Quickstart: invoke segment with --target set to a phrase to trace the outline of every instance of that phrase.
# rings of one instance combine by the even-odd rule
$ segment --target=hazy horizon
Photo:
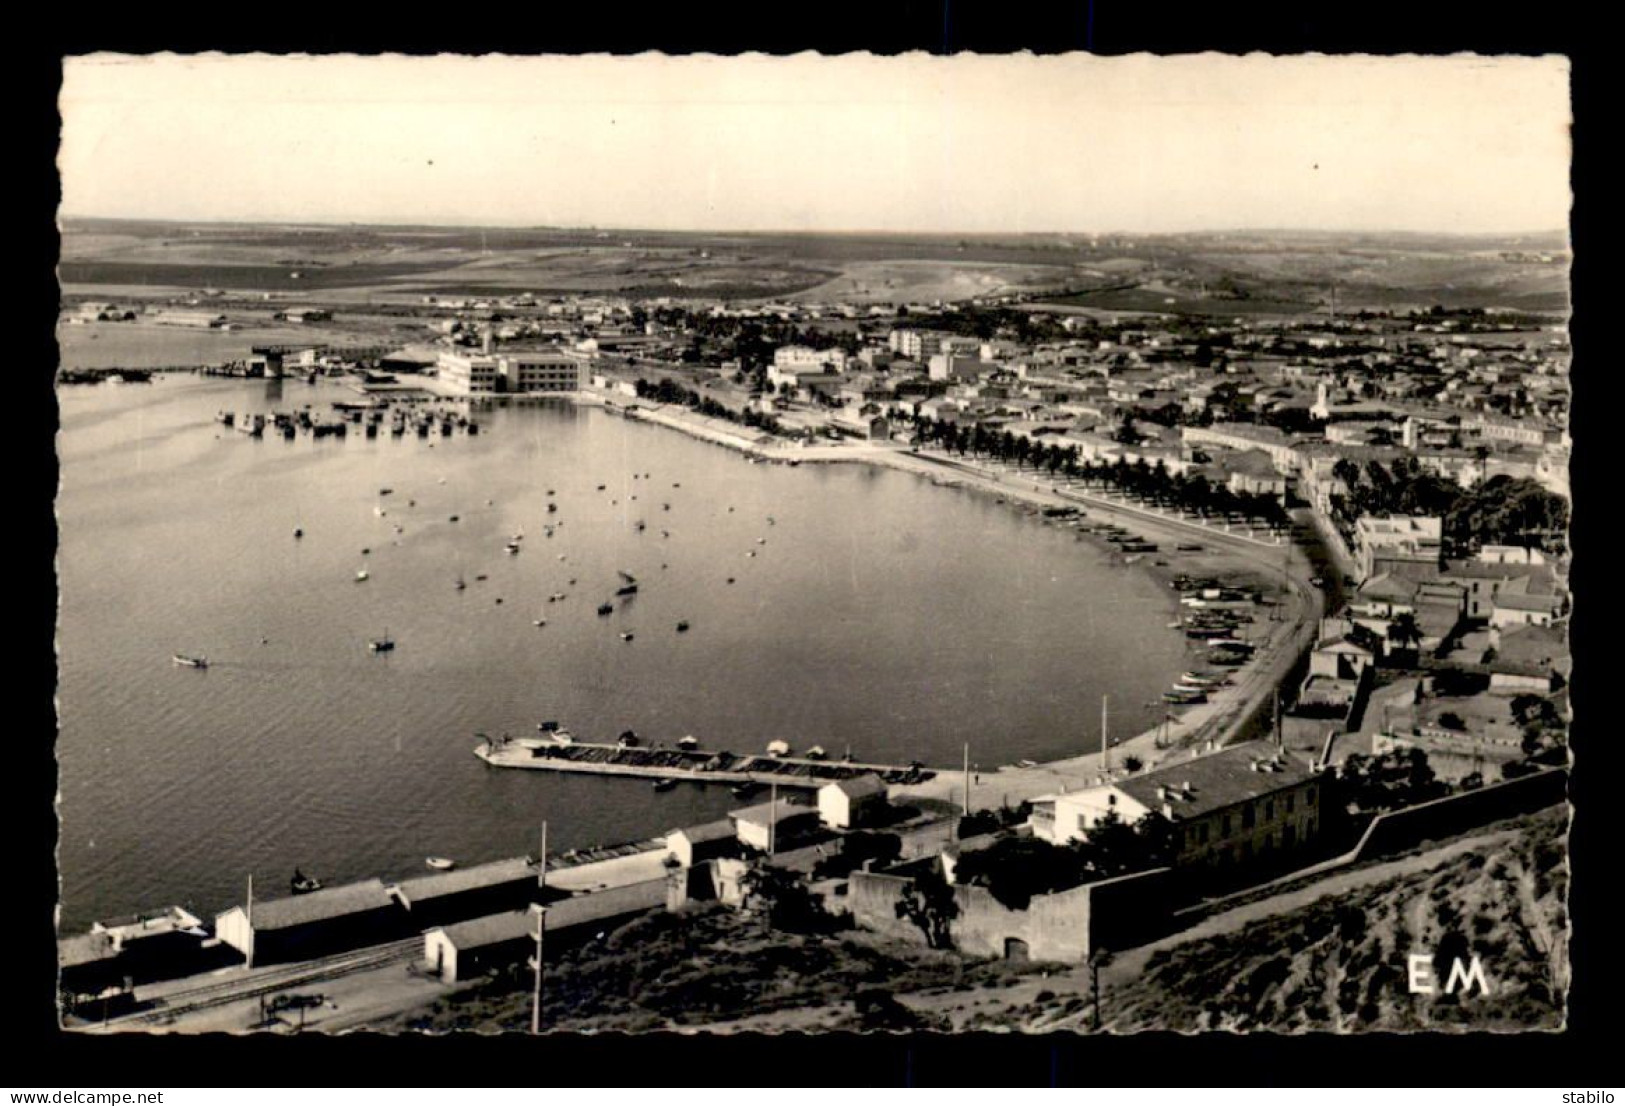
[[[604,229],[707,233],[1014,234],[1352,233],[1502,235],[1550,233],[1567,227],[1570,204],[1568,62],[1562,57],[1349,57],[805,56],[784,57],[332,57],[88,55],[64,60],[61,217],[164,221],[530,229]]]
[[[374,231],[472,231],[594,233],[727,236],[791,236],[935,238],[962,236],[969,238],[1062,237],[1081,238],[1131,237],[1145,239],[1202,236],[1246,236],[1433,237],[1476,239],[1509,239],[1554,236],[1567,238],[1569,227],[1559,226],[1539,229],[1460,231],[1388,228],[1271,227],[1195,228],[1172,231],[1135,232],[1112,228],[1097,231],[1056,229],[1012,231],[970,231],[952,228],[929,230],[895,230],[883,228],[827,228],[813,229],[784,227],[738,228],[652,227],[604,224],[442,223],[304,219],[284,220],[224,218],[138,217],[75,212],[58,212],[58,222],[109,222],[180,226],[198,225],[336,229],[353,228]]]

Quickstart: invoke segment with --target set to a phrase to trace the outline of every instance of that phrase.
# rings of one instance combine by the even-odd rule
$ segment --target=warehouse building
[[[422,929],[528,907],[540,890],[540,865],[526,856],[404,880],[389,889],[410,916],[413,928]]]
[[[429,930],[424,937],[425,964],[446,983],[456,983],[526,962],[536,951],[538,923],[534,909],[506,912]],[[668,880],[661,878],[561,900],[545,907],[543,956],[605,935],[617,926],[645,912],[666,907],[668,899]]]
[[[380,879],[374,878],[307,894],[233,907],[216,916],[215,931],[220,941],[244,954],[250,966],[312,958],[395,939],[407,933],[407,915]]]

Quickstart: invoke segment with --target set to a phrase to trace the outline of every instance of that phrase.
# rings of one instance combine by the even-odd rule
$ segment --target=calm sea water
[[[182,379],[61,390],[60,707],[62,926],[71,931],[98,917],[179,902],[208,914],[240,900],[247,875],[280,895],[295,865],[331,881],[422,873],[426,854],[473,862],[533,851],[544,818],[554,849],[636,839],[724,814],[736,802],[721,788],[652,793],[647,783],[489,769],[471,754],[479,731],[524,733],[557,718],[587,739],[611,740],[626,728],[654,741],[695,734],[709,747],[755,752],[775,738],[875,759],[956,765],[965,741],[981,766],[1074,753],[1097,743],[1100,695],[1112,695],[1114,733],[1151,726],[1157,696],[1185,659],[1167,590],[1110,562],[1105,551],[984,498],[869,466],[754,466],[737,454],[595,410],[538,405],[486,413],[480,436],[251,440],[214,422],[218,409],[268,411],[355,397],[339,385]],[[643,585],[608,618],[594,612],[619,584],[622,569]],[[208,654],[208,671],[173,666],[175,651]],[[371,655],[366,641],[387,631],[399,644],[392,655]],[[522,552],[508,556],[503,544],[523,531]]]

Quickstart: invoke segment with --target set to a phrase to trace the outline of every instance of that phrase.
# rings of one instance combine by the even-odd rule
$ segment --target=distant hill
[[[1488,236],[1268,231],[1160,235],[697,232],[616,229],[334,226],[66,219],[60,274],[64,284],[228,288],[247,291],[364,290],[405,295],[535,293],[746,300],[788,296],[868,302],[954,301],[1008,293],[1101,308],[1219,316],[1314,313],[1327,309],[1335,285],[1339,308],[1432,306],[1562,311],[1567,308],[1569,256],[1563,234]]]

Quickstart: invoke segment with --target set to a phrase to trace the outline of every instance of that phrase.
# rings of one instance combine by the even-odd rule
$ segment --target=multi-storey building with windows
[[[1086,839],[1092,829],[1112,812],[1130,825],[1148,814],[1169,822],[1174,866],[1216,868],[1282,860],[1313,842],[1321,831],[1324,783],[1320,772],[1281,752],[1268,742],[1256,741],[1189,758],[1176,758],[1149,770],[1082,789],[1036,799],[1030,823],[1035,836],[1059,845]]]

